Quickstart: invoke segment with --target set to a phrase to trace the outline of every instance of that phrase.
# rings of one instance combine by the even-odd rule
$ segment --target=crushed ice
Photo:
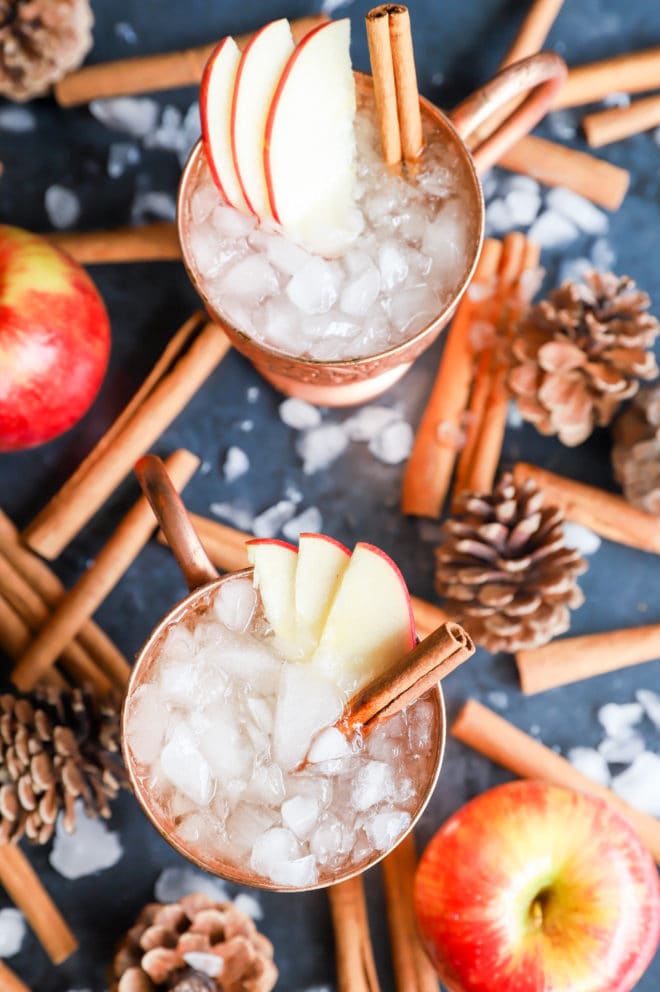
[[[49,859],[51,866],[67,879],[77,879],[111,867],[119,861],[123,853],[118,833],[109,830],[105,822],[99,819],[87,817],[82,800],[76,800],[76,823],[74,832],[70,834],[64,829],[62,816],[59,817],[56,826],[55,837]]]
[[[247,473],[250,467],[250,461],[248,455],[239,446],[230,446],[227,451],[223,465],[223,472],[225,480],[230,483]]]
[[[186,895],[197,893],[204,894],[219,902],[229,901],[229,893],[224,883],[218,879],[201,871],[185,866],[174,866],[163,869],[156,882],[154,888],[154,895],[157,901],[164,903],[177,902]]]
[[[283,525],[282,530],[283,535],[290,541],[297,542],[301,533],[321,533],[323,529],[323,520],[320,510],[314,506],[310,506],[297,516],[292,518]]]
[[[226,502],[212,502],[209,508],[212,514],[220,518],[239,530],[248,531],[252,530],[254,516],[248,509]]]
[[[27,107],[19,106],[11,104],[0,108],[0,130],[3,130],[14,133],[26,133],[34,130],[36,126],[36,119],[31,109]]]
[[[348,444],[347,435],[340,425],[334,424],[323,424],[305,432],[297,441],[296,449],[303,461],[303,471],[307,476],[327,468],[344,452]]]
[[[282,402],[279,407],[279,414],[282,421],[288,426],[295,430],[307,430],[321,425],[321,412],[314,406],[301,399],[294,397],[289,397]]]
[[[11,957],[20,951],[27,929],[25,918],[20,910],[13,908],[3,908],[0,912],[0,959]]]
[[[80,215],[80,202],[78,196],[71,190],[59,184],[53,184],[45,191],[44,205],[51,224],[58,229],[71,228],[76,222]]]
[[[129,96],[90,101],[89,106],[90,112],[103,125],[114,130],[129,134],[134,137],[144,137],[155,128],[159,113],[159,104],[151,98]]]
[[[586,747],[576,747],[569,750],[567,756],[571,764],[582,774],[594,781],[605,786],[609,786],[611,779],[608,764],[604,756],[597,749]]]
[[[599,549],[602,542],[600,537],[590,529],[581,524],[570,521],[565,521],[563,526],[566,544],[570,547],[578,551],[583,555],[594,555]]]
[[[275,504],[265,510],[252,521],[252,531],[257,538],[271,538],[275,536],[288,521],[292,519],[296,511],[296,505],[293,501],[284,499],[279,501]]]

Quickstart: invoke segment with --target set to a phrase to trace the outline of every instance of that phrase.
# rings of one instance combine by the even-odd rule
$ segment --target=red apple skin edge
[[[335,546],[339,550],[345,554],[345,556],[350,558],[351,554],[350,550],[347,547],[337,540],[327,535],[314,532],[301,532],[299,536],[302,538],[311,538],[325,541]]]
[[[103,301],[85,270],[63,252],[47,243],[44,239],[18,228],[0,225],[0,452],[15,451],[49,441],[70,428],[83,416],[96,396],[106,371],[110,347],[110,325]]]
[[[631,992],[653,957],[660,937],[660,897],[656,867],[631,825],[617,810],[601,799],[536,781],[511,782],[478,796],[449,819],[431,841],[418,866],[413,893],[420,935],[441,979],[452,992]]]
[[[246,547],[261,545],[274,545],[283,547],[296,553],[298,553],[297,547],[290,543],[279,539],[269,538],[256,538],[245,542]]]
[[[230,206],[235,206],[228,196],[215,165],[211,151],[208,120],[211,109],[208,104],[208,94],[210,81],[214,63],[218,57],[220,57],[225,46],[232,39],[224,37],[213,51],[206,64],[200,84],[200,116],[202,137],[206,160],[215,183],[223,198]]]

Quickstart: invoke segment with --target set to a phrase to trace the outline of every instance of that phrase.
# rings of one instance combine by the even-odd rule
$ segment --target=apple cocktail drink
[[[185,254],[201,294],[229,323],[263,345],[287,354],[325,362],[376,355],[409,339],[434,320],[456,293],[467,273],[469,232],[474,223],[465,174],[456,150],[428,134],[423,159],[412,167],[388,168],[382,160],[372,92],[356,86],[348,55],[349,27],[346,19],[321,26],[293,47],[285,20],[267,26],[229,68],[226,38],[210,62],[202,88],[203,151],[190,178],[190,196],[181,206],[180,226]],[[281,64],[273,65],[273,50],[280,45]],[[270,38],[271,50],[267,59],[262,49]]]
[[[321,535],[302,535],[299,552],[277,542],[256,542],[253,573],[238,573],[211,589],[199,609],[168,627],[154,653],[146,682],[130,697],[125,718],[126,741],[141,782],[154,799],[176,847],[207,865],[217,862],[251,872],[266,885],[292,889],[328,883],[390,849],[411,824],[433,773],[439,717],[434,702],[427,696],[373,730],[363,741],[359,734],[347,739],[335,725],[350,694],[381,667],[382,658],[407,651],[413,638],[406,592],[388,558],[365,545],[358,545],[352,555]],[[351,638],[365,580],[386,614],[379,630],[368,633],[378,609],[363,617],[364,627]],[[352,639],[359,645],[359,655],[345,651]],[[299,570],[298,588],[284,575]],[[382,583],[383,597],[376,597],[374,583]],[[309,583],[311,569],[320,581]],[[327,597],[332,582],[336,593]]]

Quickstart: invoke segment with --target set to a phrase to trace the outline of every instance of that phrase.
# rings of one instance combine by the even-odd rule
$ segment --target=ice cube
[[[70,880],[77,879],[114,866],[122,856],[123,852],[118,833],[109,830],[105,822],[100,819],[88,817],[81,799],[75,801],[75,833],[70,833],[65,829],[63,815],[58,816],[53,844],[49,857],[50,864],[59,874]]]
[[[198,749],[191,730],[183,723],[179,723],[175,727],[161,753],[160,763],[163,772],[173,785],[199,806],[208,806],[214,790],[211,768]]]
[[[567,757],[571,764],[582,774],[592,780],[605,786],[609,786],[611,778],[606,760],[601,753],[593,748],[585,747],[575,747],[568,751]]]
[[[257,538],[272,538],[279,532],[283,525],[295,515],[296,507],[292,501],[288,500],[279,500],[277,503],[263,511],[252,521],[252,531]]]
[[[426,227],[421,247],[423,253],[433,258],[435,270],[441,273],[449,282],[455,278],[463,268],[466,248],[466,230],[463,218],[455,205],[451,203],[440,211],[435,220]]]
[[[80,217],[80,202],[78,196],[71,190],[59,184],[53,184],[46,190],[44,204],[50,222],[55,228],[60,229],[72,227]]]
[[[305,432],[296,443],[296,450],[303,461],[303,471],[307,476],[327,468],[343,453],[349,443],[345,432],[341,426],[336,424],[325,424]]]
[[[111,145],[109,149],[107,163],[107,171],[110,178],[119,178],[131,167],[139,164],[141,156],[139,148],[134,144],[127,142],[116,142]]]
[[[225,964],[224,959],[220,956],[216,954],[205,952],[191,952],[193,951],[182,954],[183,959],[188,966],[196,971],[204,974],[213,979],[219,976],[223,971]]]
[[[265,258],[259,255],[247,255],[225,270],[219,284],[219,290],[222,294],[253,300],[259,300],[278,291],[279,285],[276,272]]]
[[[621,704],[609,703],[599,709],[597,716],[607,735],[613,737],[623,737],[632,735],[632,727],[642,720],[644,713],[642,706],[638,703]]]
[[[249,696],[247,700],[247,707],[256,725],[260,730],[269,735],[272,731],[274,720],[274,707],[265,698]]]
[[[285,788],[281,769],[275,763],[256,767],[244,793],[244,799],[266,806],[275,806],[281,803],[285,796]]]
[[[168,867],[161,872],[154,886],[154,896],[157,901],[164,903],[177,902],[186,895],[198,893],[207,895],[216,901],[224,902],[229,900],[228,890],[223,882],[207,873],[194,869],[188,865]]]
[[[144,137],[155,128],[159,112],[159,105],[151,98],[118,97],[113,99],[94,100],[89,103],[89,109],[93,116],[106,127],[125,132],[135,137]]]
[[[278,270],[287,275],[293,275],[301,269],[309,260],[309,254],[302,248],[287,238],[274,235],[270,235],[266,243],[266,250],[269,260]]]
[[[281,812],[284,825],[300,840],[304,840],[309,836],[317,822],[320,810],[318,801],[312,797],[295,796],[282,803]]]
[[[600,742],[598,750],[604,760],[611,764],[629,764],[640,754],[645,750],[645,743],[643,737],[638,734],[632,734],[621,737],[606,737]]]
[[[189,233],[188,244],[197,269],[201,276],[207,279],[214,277],[222,266],[225,256],[211,227],[206,225],[192,227]],[[226,301],[222,301],[225,311],[227,310]]]
[[[539,244],[542,248],[551,249],[563,247],[575,239],[578,235],[578,227],[568,218],[554,210],[545,210],[532,225],[528,232],[529,239]]]
[[[256,318],[257,335],[273,347],[290,354],[299,353],[301,349],[301,324],[302,316],[299,310],[290,303],[286,297],[279,295],[268,299],[260,305]]]
[[[0,958],[4,959],[12,956],[20,951],[27,929],[25,918],[22,912],[14,908],[2,908],[0,912]]]
[[[262,806],[244,802],[240,802],[228,818],[226,826],[228,837],[233,846],[237,848],[239,852],[251,851],[256,839],[272,828],[277,820],[276,815],[272,810]]]
[[[541,198],[539,190],[532,191],[516,189],[512,189],[506,195],[505,201],[512,227],[527,227],[534,221],[541,207]]]
[[[268,874],[272,881],[281,886],[293,888],[303,888],[314,884],[317,880],[318,875],[316,859],[312,854],[291,861],[274,864]]]
[[[277,691],[282,663],[269,649],[266,643],[244,635],[235,640],[223,642],[220,664],[223,671],[239,680],[254,694],[267,696],[273,694]]]
[[[435,725],[435,706],[429,701],[421,700],[405,711],[408,724],[408,735],[412,751],[416,754],[425,753],[430,747],[433,741],[433,733]]]
[[[394,788],[394,781],[392,771],[389,765],[384,762],[372,760],[361,764],[353,783],[351,800],[355,809],[362,812],[383,801],[392,795]]]
[[[366,742],[366,754],[369,758],[388,763],[396,760],[402,752],[402,748],[403,740],[390,732],[387,721],[373,730],[368,736]]]
[[[310,665],[290,663],[283,666],[277,700],[273,738],[273,751],[275,759],[283,768],[289,770],[298,766],[308,753],[312,739],[319,731],[335,723],[342,713],[344,700],[336,685]]]
[[[345,313],[351,316],[364,316],[377,298],[380,290],[381,276],[375,265],[371,264],[359,274],[350,278],[344,283],[339,300],[340,309]]]
[[[389,239],[382,244],[378,252],[378,263],[383,289],[390,291],[405,280],[408,274],[408,261],[406,252],[396,241]]]
[[[248,455],[240,447],[233,445],[228,448],[223,465],[223,472],[225,480],[230,483],[244,475],[250,469],[250,463]]]
[[[228,205],[220,204],[215,207],[212,216],[212,224],[219,237],[232,239],[246,237],[256,225],[257,221],[255,216],[246,214]]]
[[[427,286],[401,290],[392,300],[390,306],[390,317],[394,326],[406,334],[413,333],[420,330],[436,316],[439,308],[438,297],[434,290]]]
[[[318,533],[322,531],[323,521],[320,510],[314,506],[310,506],[297,516],[288,521],[282,528],[283,535],[290,541],[298,541],[300,534],[309,532]]]
[[[213,605],[215,615],[219,621],[231,630],[242,632],[248,628],[257,604],[257,594],[250,579],[234,579],[222,583],[215,596]]]
[[[336,269],[328,262],[319,257],[313,256],[293,275],[287,286],[286,293],[291,302],[303,312],[309,314],[326,313],[332,306],[338,297]]]
[[[282,421],[288,426],[295,430],[304,430],[316,427],[321,424],[321,412],[315,407],[303,400],[295,397],[289,397],[282,402],[279,407],[279,414]]]
[[[577,550],[583,555],[591,555],[596,553],[599,549],[601,545],[601,538],[590,529],[581,524],[570,521],[565,521],[563,525],[565,541],[568,546]]]
[[[344,421],[342,426],[350,440],[356,442],[366,442],[375,439],[386,426],[394,421],[400,420],[401,416],[398,410],[388,407],[373,405],[364,407]]]
[[[268,877],[272,877],[271,872],[276,867],[299,858],[302,852],[300,845],[295,836],[290,830],[282,827],[274,827],[267,830],[256,837],[252,845],[250,864],[253,870]]]
[[[410,814],[404,811],[392,810],[379,812],[365,822],[364,828],[368,838],[375,849],[380,851],[389,850],[404,831],[409,827],[411,820]]]
[[[251,531],[254,517],[251,512],[243,507],[224,502],[215,502],[210,504],[209,509],[211,513],[225,520],[240,530]]]
[[[636,691],[636,699],[642,706],[647,716],[651,721],[657,730],[660,730],[660,695],[652,690],[641,689]]]
[[[244,913],[254,920],[261,920],[264,914],[260,904],[255,896],[245,892],[241,892],[234,898],[233,903],[236,909]]]
[[[632,764],[623,772],[612,779],[612,789],[619,797],[636,809],[655,817],[660,817],[660,756],[648,751],[644,752],[636,757]]]
[[[567,218],[581,230],[592,235],[602,235],[607,231],[609,224],[607,215],[587,199],[568,189],[557,187],[550,190],[546,196],[546,202],[548,207]]]
[[[32,110],[26,107],[8,104],[0,109],[0,130],[15,133],[26,133],[34,130],[36,126],[36,119]]]
[[[208,721],[207,727],[198,734],[198,748],[214,776],[221,782],[233,779],[247,779],[254,757],[254,753],[249,740],[240,727],[231,704],[223,701],[218,701],[203,712]]]
[[[323,762],[343,757],[351,753],[350,745],[339,729],[335,727],[329,727],[316,736],[312,744],[308,754],[308,759],[310,763]]]
[[[397,420],[386,425],[369,443],[368,447],[370,452],[379,460],[390,465],[396,465],[406,460],[410,455],[414,439],[414,433],[410,424],[402,420]]]
[[[156,685],[147,683],[138,688],[132,695],[128,704],[127,725],[127,741],[135,758],[139,762],[150,765],[158,758],[169,719],[169,708],[164,704],[160,690]]]

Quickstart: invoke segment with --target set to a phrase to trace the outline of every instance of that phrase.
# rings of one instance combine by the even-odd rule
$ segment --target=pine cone
[[[616,419],[613,429],[615,445],[612,451],[612,458],[615,474],[623,489],[626,497],[630,503],[652,514],[660,515],[660,383],[640,391],[631,405]]]
[[[436,589],[445,600],[448,613],[466,628],[476,642],[492,652],[517,650],[539,646],[569,628],[569,610],[582,605],[583,596],[574,579],[588,567],[577,551],[565,547],[562,511],[552,507],[543,507],[543,493],[529,480],[518,486],[510,474],[504,474],[491,495],[468,493],[463,496],[460,516],[445,521],[446,541],[437,549]]]
[[[220,903],[203,894],[186,895],[178,903],[146,905],[120,944],[113,960],[111,992],[257,992],[270,992],[277,980],[278,971],[273,961],[273,948],[271,942],[257,930],[252,920],[230,903]]]
[[[585,275],[585,284],[567,282],[529,310],[516,327],[511,346],[511,368],[508,381],[523,417],[533,423],[542,434],[557,434],[564,444],[572,446],[582,443],[597,425],[608,425],[622,401],[636,394],[639,379],[653,379],[659,373],[655,358],[650,349],[660,330],[660,323],[647,310],[650,304],[649,295],[636,289],[634,281],[626,277],[594,272]]]
[[[92,33],[93,17],[88,0],[0,0],[0,93],[14,100],[23,101],[44,94],[54,82],[80,65],[92,45]]]
[[[31,842],[42,844],[50,840],[58,813],[62,808],[64,826],[71,833],[75,827],[75,800],[80,797],[89,816],[110,817],[108,799],[113,799],[126,778],[119,763],[119,712],[110,701],[101,701],[77,688],[66,694],[49,689],[29,696],[0,695],[0,843],[10,840],[17,842],[24,834]]]

